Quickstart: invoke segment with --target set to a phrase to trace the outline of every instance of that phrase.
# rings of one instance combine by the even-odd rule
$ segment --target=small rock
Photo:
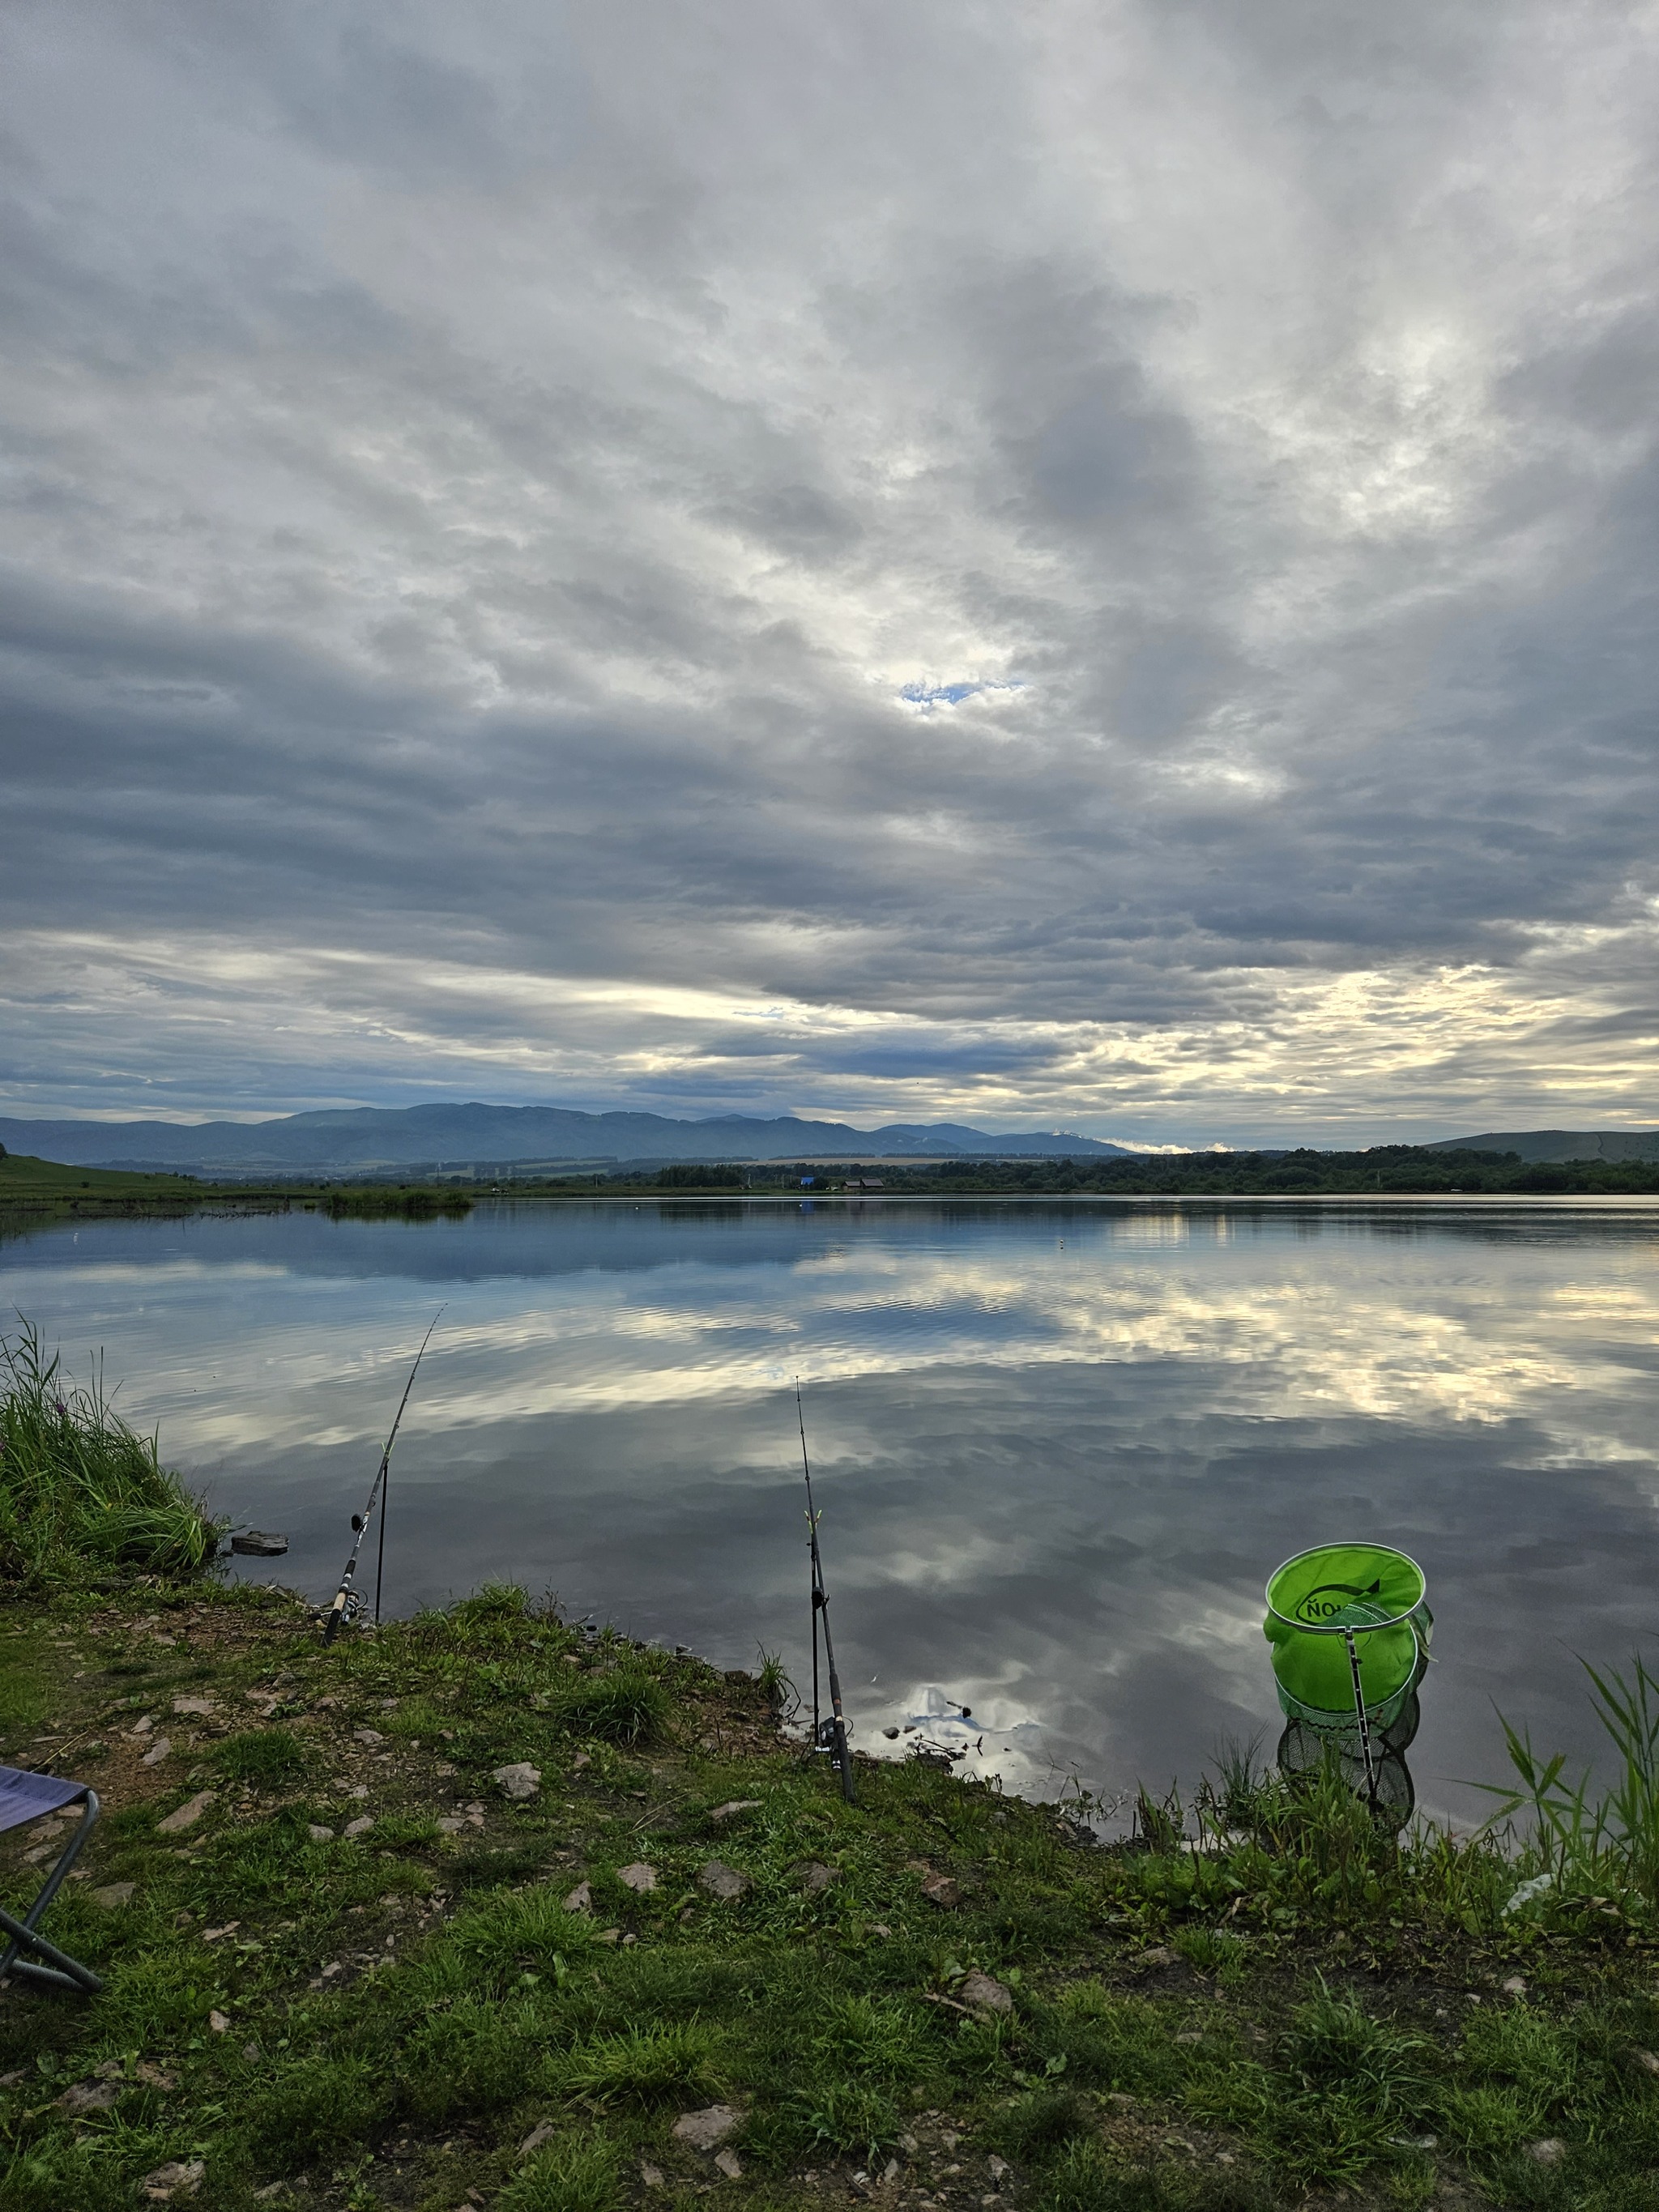
[[[563,1910],[569,1913],[588,1914],[592,1911],[591,1885],[584,1880],[562,1899]]]
[[[215,1699],[211,1697],[175,1696],[172,1701],[172,1710],[176,1716],[208,1716],[215,1711]]]
[[[526,1761],[504,1765],[494,1771],[493,1778],[508,1800],[519,1802],[527,1802],[538,1794],[542,1777],[541,1771]]]
[[[711,1860],[700,1869],[697,1878],[699,1885],[708,1894],[720,1899],[732,1900],[742,1897],[750,1887],[750,1878],[716,1860]]]
[[[662,2169],[651,2163],[642,2161],[640,2169],[641,2181],[646,2187],[652,2189],[660,2189],[665,2186],[665,2179]]]
[[[1505,1978],[1500,1985],[1503,1992],[1514,1996],[1521,1996],[1526,1994],[1528,1984],[1523,1977],[1517,1974]]]
[[[373,1816],[362,1815],[345,1825],[343,1832],[345,1838],[354,1838],[369,1832],[376,1824]]]
[[[314,1844],[325,1844],[333,1841],[335,1833],[332,1828],[319,1824],[308,1824],[307,1832],[309,1841]]]
[[[882,2178],[884,2183],[889,2183],[898,2178],[900,2168],[897,2159],[890,2159],[883,2172]]]
[[[994,2180],[1000,2181],[1003,2177],[1011,2171],[1009,2165],[999,2156],[992,2155],[988,2160],[988,2169]]]
[[[208,2023],[210,2030],[216,2034],[222,2034],[229,2032],[232,2024],[230,2019],[223,2012],[215,2009],[210,2012]]]
[[[166,2202],[178,2195],[191,2195],[199,2188],[205,2174],[204,2160],[193,2160],[186,2161],[172,2161],[155,2169],[143,2178],[140,2186],[146,2198],[154,2202]]]
[[[953,1907],[959,1903],[961,1894],[958,1884],[953,1878],[942,1873],[933,1873],[922,1882],[921,1888],[923,1898],[940,1907]]]
[[[1564,2141],[1559,2138],[1543,2138],[1527,2145],[1527,2155],[1539,2164],[1551,2167],[1559,2164],[1566,2158],[1567,2148]]]
[[[356,1741],[367,1747],[376,1747],[386,1741],[382,1733],[368,1726],[361,1726],[354,1730],[354,1737]]]
[[[959,2001],[976,2010],[1011,2014],[1014,2002],[1012,1994],[1006,1985],[981,1972],[975,1971],[968,1974],[957,1986],[957,1994]]]
[[[838,1879],[836,1870],[821,1863],[809,1862],[800,1870],[801,1887],[809,1893],[819,1893],[831,1886]]]
[[[141,1764],[148,1767],[155,1765],[169,1756],[172,1748],[169,1739],[164,1735],[158,1737],[142,1756]]]
[[[216,1942],[234,1932],[240,1927],[240,1922],[234,1921],[204,1929],[203,1941],[209,1943]]]
[[[182,1832],[194,1826],[207,1808],[215,1802],[216,1793],[211,1790],[203,1790],[179,1807],[172,1814],[158,1823],[158,1833],[170,1835]]]
[[[718,2103],[707,2108],[681,2115],[675,2122],[672,2132],[674,2139],[698,2150],[713,2150],[734,2131],[743,2118],[742,2110]]]
[[[640,1861],[618,1871],[617,1879],[623,1885],[636,1894],[648,1894],[658,1887],[658,1876],[655,1869],[647,1863]]]
[[[572,1773],[580,1773],[586,1770],[592,1764],[591,1755],[586,1752],[579,1752],[572,1762]]]
[[[1176,2034],[1172,2039],[1176,2045],[1194,2045],[1200,2044],[1203,2039],[1201,2032],[1194,2030],[1182,2032]]]
[[[1639,2069],[1651,2075],[1659,2076],[1659,2056],[1646,2049],[1638,2047],[1632,2050],[1630,2056],[1632,2063]]]
[[[94,1902],[106,1910],[115,1910],[130,1903],[135,1893],[136,1882],[130,1881],[108,1885],[88,1893]]]
[[[518,2154],[521,2160],[530,2156],[554,2135],[555,2130],[552,2123],[543,2121],[520,2144]]]
[[[884,1737],[889,1740],[896,1740],[899,1737],[901,1730],[897,1725],[885,1727],[882,1731]]]
[[[1176,1955],[1168,1946],[1158,1945],[1149,1948],[1139,1954],[1137,1963],[1146,1967],[1165,1967],[1174,1964]]]
[[[618,1943],[622,1932],[618,1927],[612,1926],[599,1932],[595,1940],[601,1944],[613,1945]]]
[[[706,1817],[713,1823],[723,1823],[742,1813],[760,1808],[761,1801],[752,1800],[735,1800],[727,1802],[711,1810]]]
[[[114,2081],[88,2081],[73,2084],[55,2100],[60,2106],[73,2114],[106,2112],[112,2109],[120,2094],[119,2086]]]
[[[729,2148],[720,2150],[716,2154],[714,2162],[716,2167],[730,2179],[736,2180],[742,2178],[744,2169],[736,2154]]]
[[[152,2062],[141,2059],[133,2067],[133,2077],[141,2083],[162,2092],[172,2091],[177,2085],[177,2076]]]

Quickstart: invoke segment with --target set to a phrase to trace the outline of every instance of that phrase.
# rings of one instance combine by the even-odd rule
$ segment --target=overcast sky
[[[1175,1142],[1659,1123],[1657,9],[1571,0],[11,0],[0,22],[4,176],[0,1112],[186,1117],[447,1098],[966,1121]]]

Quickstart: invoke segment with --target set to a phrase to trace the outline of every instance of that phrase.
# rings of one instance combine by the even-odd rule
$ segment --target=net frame
[[[1283,1561],[1269,1579],[1264,1595],[1270,1614],[1297,1634],[1342,1636],[1349,1662],[1356,1720],[1369,1802],[1374,1814],[1379,1805],[1379,1761],[1373,1749],[1370,1714],[1365,1701],[1356,1637],[1404,1625],[1409,1627],[1418,1649],[1419,1678],[1425,1655],[1425,1641],[1416,1619],[1426,1604],[1427,1580],[1420,1564],[1396,1547],[1351,1540],[1310,1547]],[[1346,1552],[1367,1553],[1404,1563],[1416,1577],[1417,1591],[1410,1605],[1391,1613],[1377,1607],[1376,1620],[1314,1621],[1285,1613],[1273,1601],[1273,1590],[1286,1573],[1301,1562]],[[1370,1594],[1358,1591],[1355,1604],[1337,1609],[1352,1613]]]

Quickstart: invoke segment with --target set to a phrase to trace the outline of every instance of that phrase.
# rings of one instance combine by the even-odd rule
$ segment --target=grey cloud
[[[176,994],[223,948],[294,948],[314,1020],[216,1015],[226,1103],[420,1095],[425,1053],[471,1088],[598,1103],[697,1097],[898,1110],[1006,1084],[1009,1109],[1188,1117],[1180,1066],[1301,1067],[1310,989],[1480,969],[1494,993],[1434,1064],[1465,1086],[1533,1079],[1522,1036],[1561,1035],[1550,994],[1588,990],[1574,1051],[1639,1046],[1654,944],[1651,349],[1656,307],[1643,91],[1659,53],[1620,13],[1408,9],[1382,27],[1360,9],[1128,9],[1109,40],[1087,10],[1026,23],[990,9],[605,10],[210,13],[72,3],[12,16],[7,434],[16,459],[0,615],[9,927],[35,939],[145,940]],[[106,1101],[142,1066],[137,1106],[216,1103],[113,971],[102,1012],[114,1074],[88,1045],[53,1089],[62,1011],[17,999],[0,1085],[17,1111]],[[532,1016],[537,979],[787,1000],[776,1033],[642,1014],[624,1043],[588,1002]],[[1318,1050],[1328,1109],[1376,1040],[1355,1010]],[[384,964],[405,958],[524,980],[431,999]],[[1416,1111],[1422,1072],[1364,1078],[1374,1113]],[[903,691],[1018,678],[921,714]],[[1221,1086],[1211,1134],[1246,1126],[1260,1101]],[[1530,208],[1553,192],[1571,237],[1543,244]],[[1557,97],[1565,50],[1601,104]]]

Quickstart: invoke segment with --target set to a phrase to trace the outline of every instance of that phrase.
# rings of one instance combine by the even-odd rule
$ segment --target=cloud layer
[[[0,1107],[16,1113],[196,1113],[441,1096],[1066,1124],[1153,1139],[1653,1121],[1659,1025],[1654,638],[1657,12],[1651,6],[1255,6],[708,5],[261,8],[25,0],[5,18],[5,495],[0,679],[7,801]]]

